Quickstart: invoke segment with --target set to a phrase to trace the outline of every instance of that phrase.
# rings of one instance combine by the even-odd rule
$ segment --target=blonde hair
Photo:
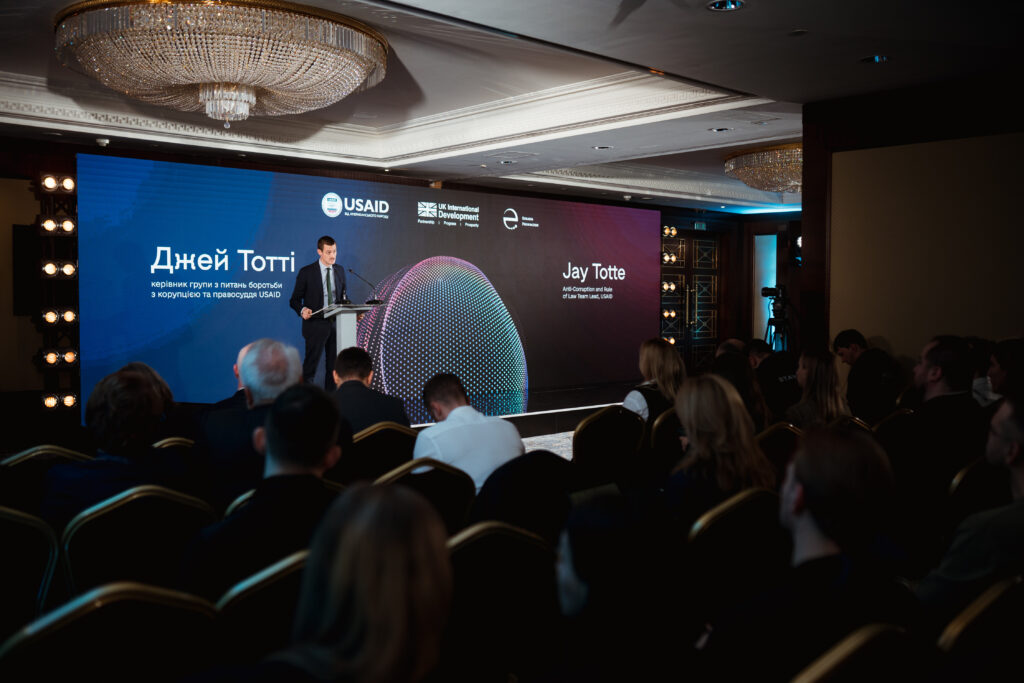
[[[351,681],[355,683],[410,683],[424,678],[437,663],[452,595],[452,572],[443,524],[431,505],[417,493],[402,487],[358,484],[347,489],[330,508],[313,540],[296,615],[292,649],[276,657],[290,662],[321,679]]]
[[[812,408],[815,415],[813,425],[824,426],[838,417],[850,414],[846,401],[840,392],[834,354],[826,349],[815,352],[803,351],[799,360],[804,363],[807,373],[801,401]]]
[[[775,475],[771,465],[756,443],[753,422],[735,388],[727,381],[713,374],[706,374],[688,380],[680,390],[675,402],[675,410],[688,439],[688,448],[682,460],[674,471],[686,471],[713,479],[722,491],[729,492],[752,487],[774,488]]]
[[[676,347],[661,338],[647,339],[641,344],[639,356],[639,367],[645,381],[653,381],[662,395],[670,401],[674,400],[686,377],[686,371],[685,364]]]

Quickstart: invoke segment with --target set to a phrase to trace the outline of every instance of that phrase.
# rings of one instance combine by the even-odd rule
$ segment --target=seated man
[[[223,510],[239,495],[255,487],[264,471],[264,458],[253,447],[252,435],[255,428],[262,426],[271,404],[287,388],[299,383],[302,378],[302,365],[296,348],[265,337],[250,344],[240,363],[239,380],[246,398],[245,403],[212,410],[206,413],[200,425],[196,446],[198,452],[205,454],[211,488],[210,499],[215,506]]]
[[[342,416],[348,420],[354,433],[380,422],[390,421],[409,427],[409,421],[401,399],[389,396],[370,388],[374,374],[371,357],[365,350],[357,347],[350,347],[341,351],[337,357],[334,373],[334,380],[338,387],[334,397]]]
[[[428,457],[451,465],[469,474],[479,491],[487,477],[502,464],[524,453],[524,447],[518,431],[513,424],[497,417],[484,416],[469,405],[467,394],[459,378],[452,374],[442,373],[434,376],[425,385],[423,391],[424,407],[438,423],[419,432],[414,449],[414,458]]]
[[[183,588],[214,601],[222,596],[230,587],[292,553],[307,547],[314,531],[335,494],[324,485],[321,477],[337,460],[340,454],[338,443],[339,429],[348,429],[328,394],[310,384],[299,384],[284,391],[274,402],[267,414],[265,425],[254,429],[253,440],[256,450],[265,456],[264,476],[247,504],[224,520],[204,529],[192,543],[184,563]]]
[[[833,343],[833,350],[843,363],[851,366],[847,379],[847,401],[852,414],[873,425],[894,411],[901,387],[899,367],[891,356],[881,349],[868,347],[867,341],[861,333],[853,328],[838,333]]]
[[[884,452],[869,435],[836,429],[809,433],[788,468],[780,499],[780,520],[793,541],[790,572],[780,586],[716,620],[704,646],[709,670],[716,680],[789,680],[810,662],[859,626],[874,622],[905,624],[913,620],[916,607],[912,595],[900,584],[866,560],[867,550],[879,530],[893,492],[893,478]]]
[[[946,622],[991,584],[1001,579],[1024,572],[1024,405],[1006,399],[992,418],[986,448],[986,460],[991,464],[1009,470],[1013,502],[1008,505],[975,514],[963,521],[957,529],[953,541],[938,567],[929,573],[916,588],[917,595],[937,624]]]

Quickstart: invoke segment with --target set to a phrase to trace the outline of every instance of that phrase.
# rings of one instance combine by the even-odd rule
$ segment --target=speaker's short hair
[[[325,246],[332,246],[336,244],[335,238],[325,235],[319,238],[317,242],[317,249],[322,251]]]

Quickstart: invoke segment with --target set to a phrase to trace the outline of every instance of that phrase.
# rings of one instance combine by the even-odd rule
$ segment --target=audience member
[[[833,350],[842,362],[850,366],[847,382],[847,403],[852,414],[870,424],[874,424],[894,411],[901,386],[899,366],[889,354],[878,348],[870,348],[864,336],[855,329],[846,329],[837,334],[833,342]]]
[[[265,456],[264,477],[245,506],[224,520],[203,530],[191,546],[185,559],[183,585],[186,590],[215,601],[233,585],[292,553],[307,547],[315,529],[334,496],[321,480],[322,474],[335,463],[340,455],[339,430],[348,428],[328,394],[311,385],[300,384],[291,387],[278,396],[268,411],[264,425],[255,429],[253,439],[256,450]]]
[[[160,395],[163,405],[155,441],[169,437],[178,437],[193,438],[196,430],[195,418],[190,412],[176,403],[172,391],[163,378],[156,370],[147,364],[139,361],[133,361],[123,366],[120,370],[138,372],[147,376]]]
[[[411,683],[425,679],[437,663],[452,596],[452,574],[444,526],[431,505],[414,492],[399,486],[378,487],[358,484],[347,490],[330,508],[313,541],[297,609],[292,648],[272,656],[259,666],[264,675],[258,680],[303,681],[344,681],[348,683]]]
[[[966,519],[957,529],[953,541],[938,567],[928,574],[916,588],[917,594],[937,624],[947,621],[992,583],[1004,578],[1024,572],[1024,404],[1010,400],[1004,400],[992,418],[986,444],[985,457],[988,463],[1008,470],[1013,501],[1009,505],[978,513]]]
[[[988,375],[991,357],[995,345],[992,341],[976,337],[965,337],[969,350],[970,362],[972,374],[971,395],[975,402],[983,408],[987,408],[997,402],[1001,397],[993,392],[991,386],[991,381]],[[994,406],[992,410],[994,414]]]
[[[712,363],[710,371],[714,374],[726,379],[738,392],[753,422],[755,434],[760,432],[766,427],[767,413],[767,407],[755,374],[748,358],[736,353],[724,353],[717,356]]]
[[[735,338],[728,338],[719,344],[719,345],[716,349],[716,357],[725,353],[737,353],[743,355],[747,354],[747,349],[746,345],[742,340]]]
[[[428,457],[451,465],[469,474],[479,491],[487,477],[499,466],[525,452],[523,444],[515,425],[500,418],[482,415],[469,405],[468,397],[460,379],[453,374],[441,373],[431,378],[423,388],[423,402],[428,412],[438,423],[419,432],[414,449],[413,459]]]
[[[234,394],[212,405],[210,409],[215,409],[235,407],[242,408],[246,405],[246,396],[241,378],[240,369],[244,358],[252,346],[251,343],[243,346],[238,352],[235,363],[233,365],[232,370],[236,380],[237,389]]]
[[[798,361],[796,356],[788,350],[774,352],[761,360],[757,367],[756,375],[768,409],[769,416],[766,422],[772,423],[784,420],[786,411],[800,400],[802,394],[802,390],[796,379]]]
[[[789,467],[781,489],[780,520],[792,538],[791,570],[778,587],[715,620],[704,646],[708,671],[717,680],[788,680],[832,645],[861,625],[878,622],[906,625],[914,620],[916,607],[911,593],[868,557],[866,550],[881,527],[893,490],[893,478],[884,452],[869,435],[838,429],[808,433]]]
[[[212,488],[212,502],[223,509],[239,495],[253,488],[260,482],[264,469],[264,457],[255,450],[252,437],[254,430],[262,425],[273,401],[287,388],[300,382],[302,377],[302,365],[296,348],[268,338],[263,338],[250,344],[248,352],[243,356],[239,373],[246,399],[245,406],[230,406],[207,412],[201,424],[196,446],[206,457]]]
[[[994,348],[988,373],[990,379],[992,391],[998,395],[1018,401],[1024,400],[1024,339],[1009,339],[997,343]]]
[[[773,350],[769,344],[763,339],[758,338],[752,340],[747,346],[748,359],[752,369],[757,370],[763,360],[769,357],[773,354]]]
[[[835,363],[835,356],[827,350],[816,351],[806,351],[800,355],[796,376],[797,382],[802,389],[802,399],[786,412],[786,419],[801,429],[810,429],[823,427],[839,417],[850,414],[845,401],[840,392],[837,369]]]
[[[627,394],[623,402],[623,407],[639,415],[646,421],[652,421],[665,411],[673,408],[675,396],[686,377],[686,369],[683,359],[675,346],[660,338],[647,339],[641,344],[639,356],[639,369],[645,381]]]
[[[154,381],[155,374],[132,370],[120,370],[101,379],[94,388],[86,404],[85,421],[97,445],[97,456],[93,461],[53,466],[47,474],[46,488],[40,513],[59,532],[71,518],[86,508],[135,486],[154,484],[187,491],[189,482],[178,478],[179,471],[161,468],[161,456],[167,456],[152,447],[161,425],[167,399],[166,384],[160,385]]]
[[[349,347],[338,353],[333,376],[337,387],[334,397],[342,416],[347,419],[354,433],[358,433],[364,429],[380,422],[390,421],[406,426],[410,424],[402,400],[382,393],[370,388],[374,375],[371,356],[364,350],[357,347]]]
[[[775,476],[771,465],[757,445],[752,421],[735,389],[725,380],[712,373],[687,380],[677,396],[675,408],[681,423],[681,444],[685,455],[670,476],[665,488],[665,495],[671,519],[678,533],[685,534],[694,521],[704,512],[738,492],[751,487],[775,488]]]

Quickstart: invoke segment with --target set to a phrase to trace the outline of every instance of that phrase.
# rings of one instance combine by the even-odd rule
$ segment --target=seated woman
[[[850,415],[845,397],[840,392],[834,354],[826,349],[815,352],[804,351],[800,357],[796,375],[797,381],[802,389],[802,399],[786,411],[785,419],[794,425],[804,430],[823,427],[839,417]]]
[[[675,409],[681,423],[680,439],[684,452],[683,458],[673,471],[665,488],[666,500],[672,521],[678,532],[685,533],[698,517],[712,507],[743,490],[754,487],[775,489],[775,476],[771,465],[756,443],[753,423],[736,389],[727,381],[717,375],[708,374],[687,380],[675,401]]]
[[[676,394],[686,378],[686,368],[681,356],[675,347],[662,339],[656,338],[644,341],[640,347],[639,358],[639,369],[645,381],[628,393],[623,402],[623,407],[639,415],[646,421],[651,422],[663,412],[672,408]]]
[[[729,381],[736,389],[753,421],[755,433],[762,431],[766,425],[767,406],[756,376],[747,356],[732,352],[728,352],[717,355],[711,366],[711,372]]]
[[[289,681],[343,681],[347,683],[410,683],[424,679],[438,663],[442,636],[452,597],[452,572],[443,524],[431,505],[418,494],[400,486],[373,486],[358,484],[348,488],[330,508],[312,542],[296,614],[292,648],[274,655],[259,665],[253,679]]]

